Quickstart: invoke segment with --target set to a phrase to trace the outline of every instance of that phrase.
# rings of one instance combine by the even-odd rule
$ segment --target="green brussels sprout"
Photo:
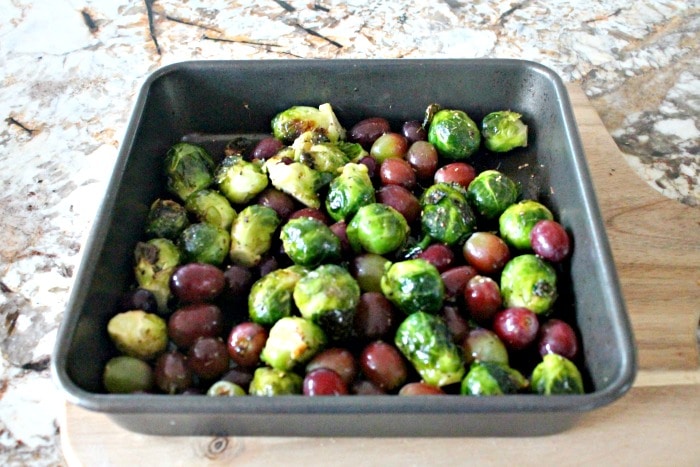
[[[523,250],[531,248],[530,233],[535,224],[541,220],[553,220],[553,215],[549,209],[539,202],[532,200],[524,200],[511,205],[503,211],[499,218],[499,229],[500,235],[506,243],[515,248]]]
[[[307,274],[298,281],[294,289],[293,295],[294,301],[302,317],[312,321],[320,326],[331,340],[338,340],[349,336],[352,328],[356,308],[359,302],[361,292],[358,284],[349,272],[342,267],[334,264],[327,264],[320,266]]]
[[[266,206],[255,204],[246,207],[240,212],[232,224],[229,257],[236,264],[247,267],[255,266],[261,261],[262,257],[271,247],[272,238],[280,223],[280,220],[275,210]]]
[[[252,396],[266,396],[297,395],[302,394],[302,377],[295,373],[266,367],[262,367],[255,370],[253,377],[250,383],[248,393]]]
[[[462,395],[486,396],[513,394],[521,391],[528,387],[528,381],[520,372],[503,363],[490,361],[476,361],[471,364],[469,371],[462,381],[460,391]]]
[[[290,257],[295,264],[308,267],[315,267],[323,263],[335,262],[341,259],[341,245],[339,237],[324,223],[317,219],[309,217],[299,217],[288,221],[282,228],[280,235],[285,253]]]
[[[141,310],[129,310],[115,315],[108,321],[107,330],[110,338],[118,350],[126,355],[143,360],[149,360],[157,356],[166,349],[168,342],[167,323],[163,318],[153,313],[148,313]]]
[[[244,204],[250,201],[267,187],[269,180],[267,175],[263,171],[260,164],[252,162],[246,161],[243,157],[234,155],[225,157],[216,171],[215,176],[215,181],[220,191],[231,203],[238,204]]]
[[[350,160],[344,151],[334,142],[329,142],[321,135],[316,132],[311,131],[302,134],[294,141],[291,147],[294,152],[294,160],[303,163],[308,166],[321,173],[326,183],[336,176],[338,171]]]
[[[531,386],[534,393],[543,395],[566,394],[584,394],[582,375],[574,363],[561,355],[551,353],[543,356],[543,360],[534,369],[531,376]]]
[[[244,396],[247,395],[246,391],[239,385],[230,381],[225,380],[221,380],[216,382],[210,386],[206,393],[207,396],[224,397]]]
[[[557,297],[557,278],[555,269],[543,259],[533,254],[525,254],[514,257],[506,263],[501,273],[500,286],[504,307],[526,307],[538,315],[545,316],[550,312]]]
[[[229,203],[228,199],[215,190],[204,189],[196,192],[186,199],[185,206],[186,210],[194,215],[199,221],[214,225],[229,232],[232,223],[237,214],[233,207]]]
[[[190,225],[183,231],[178,240],[178,245],[182,252],[186,262],[208,263],[217,266],[221,265],[225,260],[230,247],[231,240],[229,232],[215,225],[203,222]]]
[[[285,371],[291,370],[295,367],[306,363],[326,345],[326,337],[322,329],[316,324],[309,320],[296,316],[282,317],[270,328],[268,337],[260,357],[263,362],[276,370]]]
[[[467,191],[468,199],[471,204],[480,215],[487,219],[493,219],[501,215],[506,208],[515,203],[519,195],[519,189],[517,184],[510,178],[504,174],[496,170],[485,170],[477,175],[469,185]]]
[[[462,350],[453,342],[451,334],[445,322],[438,316],[423,312],[417,312],[408,316],[398,327],[395,336],[395,345],[400,351],[411,363],[426,383],[439,387],[459,382],[464,375],[465,369]]]
[[[363,148],[361,144],[344,141],[337,141],[336,145],[345,155],[348,160],[354,163],[358,163],[361,159],[369,155],[368,151]]]
[[[404,313],[409,314],[418,312],[437,313],[442,307],[445,295],[444,284],[438,270],[428,260],[417,258],[398,262],[391,264],[387,269],[381,280],[381,290],[385,297]]]
[[[182,257],[180,249],[171,240],[163,238],[157,238],[144,242],[138,242],[134,250],[134,269],[135,277],[139,287],[151,291],[156,298],[159,313],[166,313],[168,309],[168,301],[171,295],[169,281],[176,268],[181,262]]]
[[[248,296],[248,308],[250,319],[254,322],[266,326],[270,326],[280,319],[292,315],[293,307],[293,295],[294,288],[305,272],[299,267],[290,267],[272,271],[259,279],[254,283]]]
[[[154,386],[154,376],[153,371],[150,365],[141,359],[125,355],[121,355],[110,359],[106,364],[103,371],[103,384],[107,392],[124,394],[144,391],[148,391]]]
[[[212,184],[215,165],[214,161],[204,148],[190,143],[182,143],[174,144],[168,151],[165,158],[166,185],[168,190],[184,201],[193,193],[199,190],[207,188]]]
[[[272,185],[279,190],[286,193],[308,207],[317,208],[321,207],[321,201],[317,192],[323,185],[325,180],[318,171],[301,162],[294,161],[294,152],[292,148],[285,148],[265,162],[263,169],[268,175]]]
[[[484,144],[487,149],[494,152],[507,152],[517,147],[526,147],[528,142],[528,127],[521,120],[521,114],[509,110],[507,111],[498,111],[490,113],[483,118],[481,132],[484,140]]]
[[[345,139],[346,132],[339,122],[330,104],[324,103],[317,108],[306,106],[293,106],[275,115],[271,122],[273,136],[287,144],[290,144],[302,134],[309,131],[313,131],[323,134],[329,141],[334,142]]]
[[[421,225],[423,234],[429,236],[435,240],[451,246],[464,243],[476,228],[476,218],[468,202],[466,191],[458,185],[454,184],[441,182],[430,186],[423,194],[420,199],[420,204],[422,209],[421,218]]]
[[[428,128],[428,141],[434,145],[440,156],[453,160],[463,160],[468,158],[478,150],[481,142],[481,136],[478,126],[464,111],[458,110],[443,109],[438,111],[433,115]]]
[[[166,238],[170,240],[176,240],[180,234],[189,224],[187,212],[184,206],[172,200],[162,199],[158,199],[151,204],[146,223],[145,233],[150,238]]]
[[[390,206],[380,203],[372,203],[359,208],[348,224],[346,231],[351,248],[357,253],[364,251],[380,255],[388,254],[397,250],[403,245],[408,237],[410,229],[403,215]]]
[[[363,164],[348,163],[343,168],[341,174],[331,181],[325,203],[326,209],[329,215],[336,221],[346,220],[355,214],[360,207],[375,202],[375,189],[369,176],[367,166]]]

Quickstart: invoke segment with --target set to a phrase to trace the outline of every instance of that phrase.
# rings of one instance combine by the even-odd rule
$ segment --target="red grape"
[[[447,305],[442,307],[441,316],[449,330],[455,343],[460,343],[468,333],[470,329],[469,324],[460,312],[459,307]]]
[[[409,383],[403,386],[399,391],[398,395],[402,396],[431,395],[445,395],[445,392],[439,387],[430,385],[426,383],[421,381],[422,382],[415,382]]]
[[[421,211],[421,207],[417,198],[407,189],[399,185],[385,185],[376,191],[376,201],[383,204],[390,206],[403,215],[407,222],[411,224],[419,218]]]
[[[306,374],[320,368],[325,368],[331,370],[338,374],[346,385],[352,384],[358,372],[358,367],[354,356],[349,350],[342,348],[334,347],[325,350],[315,355],[312,359],[306,366]]]
[[[203,263],[190,263],[178,267],[170,278],[170,289],[174,296],[185,303],[203,302],[211,300],[217,297],[223,291],[226,284],[225,276],[223,271],[214,265]]]
[[[430,143],[426,141],[417,141],[410,145],[405,157],[407,162],[411,165],[418,179],[425,181],[432,180],[437,169],[439,157],[436,148]]]
[[[454,259],[454,255],[451,249],[445,245],[440,243],[436,243],[430,245],[420,253],[419,252],[418,257],[424,259],[429,262],[438,269],[439,272],[445,272],[451,265]]]
[[[570,238],[563,226],[555,221],[546,219],[538,221],[530,232],[530,241],[533,252],[546,260],[553,262],[559,262],[566,258],[570,252]]]
[[[255,367],[260,361],[260,354],[267,340],[268,332],[266,328],[254,322],[243,322],[233,327],[229,334],[227,342],[229,356],[237,364],[244,367]]]
[[[407,151],[408,147],[408,143],[406,139],[403,135],[396,133],[385,133],[375,140],[370,149],[370,155],[380,164],[390,158],[403,158]]]
[[[385,118],[379,117],[370,117],[358,122],[352,127],[348,133],[348,140],[361,144],[365,149],[369,150],[374,142],[382,135],[391,131],[390,124]]]
[[[294,212],[296,206],[292,197],[285,193],[274,188],[269,187],[264,190],[258,195],[257,202],[259,204],[270,208],[276,211],[277,215],[282,219],[288,219],[290,215]]]
[[[436,171],[434,177],[435,184],[441,182],[448,183],[457,183],[466,189],[469,185],[476,175],[476,170],[469,164],[462,162],[455,162],[443,166]]]
[[[551,318],[540,326],[538,337],[538,351],[543,356],[548,353],[553,353],[558,354],[572,360],[577,357],[579,347],[578,338],[572,326],[565,322],[555,318]]]
[[[465,265],[467,266],[459,266],[451,268],[441,273],[441,277],[445,287],[446,298],[451,298],[463,296],[466,285],[470,279],[477,275],[476,269],[471,266]]]
[[[397,319],[397,312],[392,304],[382,293],[369,291],[362,294],[358,303],[354,319],[354,328],[359,337],[365,339],[378,339],[386,336],[392,330]]]
[[[383,185],[398,185],[410,190],[416,186],[416,175],[411,165],[404,159],[392,157],[385,160],[381,163],[379,170],[380,179]]]
[[[515,350],[521,350],[529,346],[537,337],[539,326],[537,315],[529,309],[522,307],[511,307],[498,312],[494,317],[493,324],[493,330],[508,348]]]
[[[502,297],[500,292],[500,288],[497,282],[488,276],[477,275],[468,281],[465,287],[464,295],[466,305],[471,317],[479,322],[489,322],[493,317],[502,307]]]
[[[229,357],[227,347],[222,338],[210,337],[200,337],[189,349],[187,357],[188,365],[197,376],[206,379],[214,379],[224,374],[229,369]]]
[[[187,364],[185,356],[181,353],[177,351],[172,351],[161,354],[157,359],[154,366],[154,374],[155,382],[159,389],[165,393],[170,394],[175,394],[183,392],[192,385],[192,373]]]
[[[216,306],[212,304],[191,304],[178,309],[171,315],[168,321],[168,334],[171,340],[178,346],[184,348],[189,348],[199,337],[211,337],[220,336],[223,331],[223,317],[220,309]]]
[[[463,254],[466,261],[483,274],[491,275],[496,274],[501,271],[510,258],[510,251],[506,243],[498,236],[490,232],[474,232],[467,240],[463,246]]]
[[[398,349],[392,345],[382,341],[374,341],[366,346],[362,351],[359,362],[364,375],[368,379],[384,391],[392,391],[402,385],[406,381],[408,372],[406,364]]]
[[[346,384],[341,377],[333,370],[325,368],[318,368],[306,374],[302,386],[304,395],[309,396],[336,396],[348,394],[348,389]]]
[[[423,141],[427,140],[427,132],[420,121],[414,120],[406,121],[402,126],[402,133],[407,139],[410,145],[411,144],[418,141]]]
[[[267,137],[259,141],[253,149],[251,154],[251,158],[256,159],[266,160],[270,158],[275,155],[278,151],[284,147],[283,143],[279,140],[273,137]]]

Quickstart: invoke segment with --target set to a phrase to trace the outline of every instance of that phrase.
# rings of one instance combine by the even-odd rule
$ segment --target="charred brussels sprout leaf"
[[[476,228],[476,218],[468,202],[466,191],[457,185],[448,183],[436,183],[427,189],[421,197],[420,202],[422,208],[421,223],[423,234],[448,245],[454,245],[464,243],[468,237]]]
[[[110,359],[105,366],[103,373],[103,384],[107,392],[123,394],[141,391],[148,391],[154,386],[154,378],[153,371],[150,365],[142,360],[131,356],[121,355]]]
[[[531,200],[523,200],[506,208],[499,218],[499,229],[501,237],[511,246],[523,250],[531,248],[530,233],[535,224],[541,220],[553,220],[553,215],[549,209],[537,201]]]
[[[272,238],[280,223],[280,220],[275,210],[265,206],[254,204],[243,209],[232,223],[229,255],[232,261],[236,264],[247,267],[258,265],[263,255],[270,249]]]
[[[248,202],[265,189],[269,182],[268,176],[263,172],[260,165],[256,163],[247,161],[239,156],[228,156],[222,161],[217,170],[215,176],[215,180],[219,189],[228,200],[235,204],[244,204]]]
[[[230,248],[230,236],[228,231],[212,224],[202,222],[193,224],[183,231],[178,241],[178,245],[182,251],[187,262],[207,263],[217,266],[222,265]]]
[[[354,215],[360,207],[375,202],[375,191],[371,180],[368,174],[367,166],[363,164],[358,164],[350,163],[345,165],[340,175],[331,181],[325,203],[328,214],[336,221],[344,220]]]
[[[184,202],[193,192],[209,187],[213,181],[213,171],[215,167],[214,161],[204,148],[190,143],[177,143],[168,150],[165,159],[165,166],[166,182],[168,190],[176,195]]]
[[[289,220],[282,228],[280,236],[285,253],[290,257],[295,264],[308,267],[315,267],[323,263],[332,263],[341,259],[341,245],[340,240],[327,225],[317,219],[308,217],[301,217]]]
[[[461,395],[486,396],[513,394],[521,391],[528,387],[528,381],[520,372],[503,363],[487,361],[477,361],[472,363],[468,372],[461,384]]]
[[[170,240],[163,238],[158,238],[143,242],[138,242],[134,250],[134,258],[135,262],[134,271],[137,283],[142,288],[152,292],[156,299],[159,313],[166,313],[168,309],[168,301],[170,297],[169,281],[176,268],[181,263],[181,253],[178,247]]]
[[[319,208],[322,204],[316,191],[323,186],[325,180],[321,177],[321,173],[305,164],[294,160],[294,151],[290,148],[286,148],[265,162],[263,169],[268,175],[272,185],[279,190],[286,193],[308,207]]]
[[[584,394],[584,388],[581,373],[573,362],[562,356],[555,354],[547,354],[543,357],[543,361],[536,366],[531,376],[531,381],[532,391],[538,394],[544,395],[565,394]]]
[[[465,370],[462,350],[453,342],[450,332],[445,323],[438,316],[422,312],[416,312],[407,317],[398,327],[395,337],[395,344],[400,351],[411,363],[426,383],[436,386],[444,386],[462,381]]]
[[[248,297],[248,304],[249,316],[253,322],[266,326],[270,326],[283,317],[291,316],[293,311],[293,292],[297,283],[304,273],[304,269],[297,267],[291,267],[272,271],[265,275],[254,283]]]
[[[432,117],[428,130],[428,141],[434,145],[440,155],[446,159],[457,160],[463,160],[468,158],[478,150],[481,142],[481,135],[478,127],[474,121],[463,111],[459,110],[443,109],[436,112]]]
[[[185,204],[186,210],[194,215],[199,221],[214,225],[220,228],[228,231],[232,223],[236,216],[236,212],[225,197],[215,190],[205,189],[193,193],[187,200]]]
[[[280,318],[270,329],[269,335],[261,354],[261,360],[276,370],[283,371],[288,371],[307,362],[326,345],[326,337],[322,329],[312,321],[296,316]]]
[[[406,314],[410,314],[418,312],[437,313],[442,307],[445,294],[444,285],[439,272],[431,263],[423,259],[417,258],[394,263],[388,267],[381,280],[381,289],[386,298]]]
[[[355,312],[360,296],[360,287],[349,272],[341,266],[330,264],[320,266],[307,274],[298,281],[293,293],[294,301],[300,312],[301,316],[318,324],[330,339],[337,340],[348,337],[352,328]]]
[[[544,260],[533,254],[525,254],[512,258],[503,268],[500,281],[500,286],[504,307],[526,307],[538,315],[545,316],[550,312],[557,296],[557,279],[556,272],[552,266]]]
[[[267,397],[285,395],[298,395],[302,393],[302,377],[293,372],[276,370],[272,368],[262,367],[255,370],[253,377],[250,383],[248,393],[252,396],[265,396]]]
[[[515,203],[519,195],[519,190],[517,184],[511,179],[499,171],[493,170],[485,170],[476,176],[467,189],[468,199],[477,212],[486,219],[493,219],[499,216],[510,206]]]
[[[167,325],[164,319],[157,315],[139,310],[131,310],[117,314],[110,319],[107,326],[108,334],[118,350],[126,355],[143,360],[151,360],[165,350],[168,342]]]
[[[330,104],[326,103],[316,108],[308,106],[293,106],[277,114],[272,120],[271,124],[273,135],[278,139],[289,145],[304,132],[314,131],[323,134],[329,141],[333,142],[345,139],[346,132],[339,122]]]
[[[184,206],[172,200],[157,199],[150,207],[146,224],[146,235],[150,238],[166,238],[172,240],[176,240],[180,234],[189,224],[187,212]]]
[[[347,226],[347,235],[351,248],[357,253],[364,251],[380,255],[388,254],[397,250],[405,243],[410,229],[404,217],[398,211],[387,205],[379,203],[374,203],[360,207]]]
[[[521,119],[521,114],[511,111],[498,111],[487,114],[482,121],[482,127],[481,131],[484,140],[484,144],[487,149],[494,152],[507,152],[517,147],[526,147],[528,142],[528,129]]]

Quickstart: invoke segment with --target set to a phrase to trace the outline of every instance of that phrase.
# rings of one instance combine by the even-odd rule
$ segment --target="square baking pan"
[[[631,387],[636,371],[635,347],[609,244],[606,236],[566,88],[554,72],[540,64],[520,60],[480,59],[472,60],[337,60],[199,61],[174,64],[154,72],[142,86],[106,194],[86,247],[58,336],[52,362],[54,377],[69,402],[105,414],[125,429],[155,435],[372,436],[532,436],[556,433],[571,427],[584,414],[617,400]],[[543,396],[523,394],[495,397],[406,397],[390,396],[310,397],[294,396],[233,398],[151,394],[107,395],[101,383],[103,365],[116,353],[105,330],[119,298],[133,282],[133,248],[141,237],[150,203],[165,192],[162,179],[164,154],[176,142],[190,139],[213,146],[236,135],[269,135],[271,117],[292,105],[317,105],[330,102],[344,127],[370,116],[384,116],[394,125],[423,116],[429,103],[465,110],[477,122],[489,111],[511,109],[520,112],[530,128],[529,147],[500,158],[478,153],[470,162],[479,170],[497,168],[520,182],[524,198],[538,199],[550,208],[556,217],[574,236],[575,241],[560,299],[569,303],[582,340],[586,394]]]

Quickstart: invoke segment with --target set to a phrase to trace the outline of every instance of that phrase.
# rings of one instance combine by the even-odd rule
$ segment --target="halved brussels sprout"
[[[538,315],[545,316],[550,312],[557,297],[557,277],[555,269],[544,260],[533,254],[524,254],[512,258],[504,267],[501,274],[500,286],[504,307],[526,307]]]
[[[468,199],[477,212],[486,219],[493,219],[501,215],[508,207],[516,202],[519,195],[519,190],[518,186],[514,181],[504,174],[496,170],[485,170],[477,175],[469,185],[467,191]]]
[[[528,127],[521,120],[522,115],[516,112],[507,110],[493,112],[486,115],[482,121],[482,127],[481,131],[484,140],[484,144],[487,149],[494,152],[507,152],[517,147],[526,147],[528,142]]]
[[[295,366],[305,364],[326,345],[326,337],[322,329],[312,321],[296,316],[280,318],[270,329],[268,338],[260,356],[261,360],[276,370],[285,371],[292,370]]]
[[[229,250],[231,240],[229,232],[215,225],[203,222],[192,224],[183,231],[179,238],[178,243],[184,257],[187,262],[207,263],[217,266],[222,265]]]
[[[251,267],[259,264],[263,256],[271,247],[272,238],[280,223],[280,219],[274,209],[256,204],[248,206],[241,211],[233,222],[231,229],[230,248],[229,255],[231,260],[240,266]]]
[[[207,189],[196,191],[187,199],[185,205],[186,210],[191,213],[201,222],[212,224],[227,231],[231,228],[231,225],[236,216],[236,212],[229,202],[228,199],[215,190]]]
[[[404,244],[408,236],[410,229],[403,215],[391,207],[381,203],[372,203],[359,208],[348,224],[346,231],[351,248],[357,253],[364,251],[380,255],[388,254],[397,250]]]
[[[393,263],[388,267],[381,279],[381,289],[386,298],[402,311],[407,314],[419,312],[436,313],[441,309],[445,295],[444,284],[438,270],[429,261],[419,258]]]
[[[219,189],[230,202],[237,204],[244,204],[248,202],[265,189],[269,182],[268,176],[263,172],[260,164],[247,161],[240,156],[226,156],[218,167],[215,176],[215,181]]]
[[[165,166],[166,183],[168,190],[184,201],[194,192],[209,187],[213,181],[214,161],[205,149],[194,144],[181,142],[174,145],[166,152]]]
[[[543,395],[566,394],[584,394],[584,389],[582,375],[574,363],[566,358],[557,354],[547,354],[543,356],[543,361],[536,366],[531,376],[532,392]]]
[[[417,312],[408,316],[398,327],[395,337],[395,344],[400,351],[411,363],[426,383],[436,386],[443,386],[459,382],[464,375],[465,369],[462,350],[453,341],[449,330],[443,320],[438,316],[423,312]]]
[[[145,233],[150,238],[166,238],[170,240],[176,240],[180,234],[189,224],[187,212],[184,206],[172,200],[164,199],[159,198],[151,204],[147,219]]]
[[[255,370],[254,374],[249,386],[248,393],[252,396],[265,396],[267,397],[285,395],[298,395],[302,394],[302,377],[295,373],[288,371],[281,371],[266,367],[262,367]]]
[[[521,391],[528,387],[528,381],[520,372],[503,363],[490,361],[476,361],[471,364],[469,371],[462,382],[460,391],[462,395],[483,396],[488,396],[509,394],[513,394]]]
[[[317,192],[323,185],[325,180],[318,171],[301,162],[294,161],[294,150],[291,148],[285,148],[265,162],[263,169],[268,175],[272,185],[279,190],[286,193],[308,207],[317,208],[321,207],[321,202]]]
[[[156,238],[145,242],[138,242],[134,250],[134,259],[135,263],[134,270],[136,281],[140,287],[153,293],[157,301],[159,313],[166,313],[168,309],[168,301],[171,295],[169,284],[172,275],[182,259],[181,251],[171,240],[163,238]]]
[[[422,233],[437,241],[449,245],[463,244],[476,228],[476,218],[469,204],[466,191],[458,185],[454,184],[441,182],[431,186],[421,195],[420,203],[422,208],[421,219]]]
[[[463,160],[468,158],[478,150],[481,142],[481,135],[478,127],[474,121],[462,110],[443,109],[437,111],[432,117],[428,129],[428,141],[434,145],[440,155],[446,159],[457,160]]]
[[[513,247],[523,250],[531,249],[530,233],[535,224],[541,220],[553,220],[553,215],[549,209],[539,202],[532,200],[524,200],[511,205],[503,211],[499,218],[499,228],[500,234],[504,241]]]
[[[287,144],[291,143],[302,134],[309,131],[316,131],[326,136],[328,140],[333,142],[345,139],[346,132],[339,122],[330,104],[324,103],[317,108],[306,106],[293,106],[277,114],[271,121],[272,131],[274,136]]]
[[[118,350],[126,355],[143,360],[151,360],[166,349],[168,342],[167,323],[163,318],[153,313],[148,313],[141,310],[131,310],[114,315],[108,322],[107,329],[110,338]]]
[[[254,283],[248,296],[248,309],[250,318],[253,322],[266,326],[270,326],[283,317],[291,316],[293,311],[293,292],[297,283],[306,272],[298,266],[275,270],[263,276]]]
[[[367,166],[363,164],[348,163],[343,168],[341,174],[331,181],[325,203],[326,209],[328,213],[335,221],[346,220],[355,214],[360,207],[375,202],[375,189],[369,176]]]

